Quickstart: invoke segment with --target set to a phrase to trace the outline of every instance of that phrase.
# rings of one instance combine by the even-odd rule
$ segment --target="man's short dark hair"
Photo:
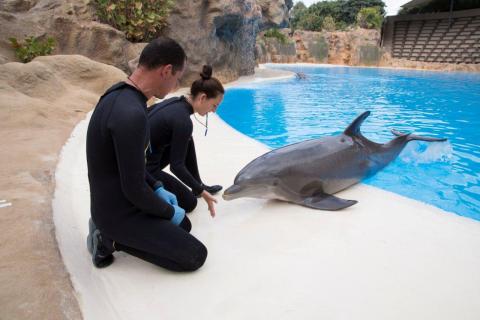
[[[168,37],[160,37],[156,39],[151,41],[143,50],[140,56],[139,61],[139,66],[142,66],[150,70],[159,67],[159,66],[171,64],[174,72],[183,69],[186,58],[185,50],[174,40]]]

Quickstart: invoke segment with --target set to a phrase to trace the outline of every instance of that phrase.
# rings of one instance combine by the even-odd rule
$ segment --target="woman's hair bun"
[[[201,78],[204,80],[209,80],[212,76],[212,67],[209,65],[204,65],[202,71],[202,73],[200,73]]]

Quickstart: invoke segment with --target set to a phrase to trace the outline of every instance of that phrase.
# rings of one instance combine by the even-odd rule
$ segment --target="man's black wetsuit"
[[[90,185],[92,219],[104,237],[115,241],[115,248],[171,270],[194,270],[203,264],[207,254],[205,246],[190,234],[191,224],[186,216],[180,227],[174,225],[170,220],[174,212],[174,208],[154,194],[155,180],[145,170],[145,152],[149,145],[149,130],[147,118],[146,97],[135,88],[121,81],[109,89],[101,98],[92,115],[87,132],[87,154],[88,174]]]
[[[192,195],[198,195],[205,189],[201,181],[198,168],[194,143],[192,135],[193,125],[190,117],[193,113],[193,109],[184,96],[168,99],[152,106],[148,112],[148,117],[151,135],[151,145],[150,152],[147,152],[147,171],[155,178],[165,182],[175,180],[172,176],[162,171],[169,164],[171,172],[185,184],[191,188],[192,192],[185,188],[177,197],[182,198],[188,203],[196,202],[196,198]],[[182,184],[177,180],[179,189]]]

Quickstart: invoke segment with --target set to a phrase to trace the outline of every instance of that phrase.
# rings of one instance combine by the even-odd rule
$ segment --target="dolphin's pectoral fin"
[[[339,198],[335,196],[329,194],[321,193],[322,194],[317,194],[313,196],[305,198],[300,204],[314,209],[325,210],[333,211],[343,209],[352,206],[358,202],[355,200],[348,200]]]

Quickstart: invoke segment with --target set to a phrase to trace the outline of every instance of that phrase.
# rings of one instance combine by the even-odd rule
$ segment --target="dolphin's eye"
[[[340,140],[342,143],[346,141],[345,140],[344,138],[340,138],[342,139]]]

